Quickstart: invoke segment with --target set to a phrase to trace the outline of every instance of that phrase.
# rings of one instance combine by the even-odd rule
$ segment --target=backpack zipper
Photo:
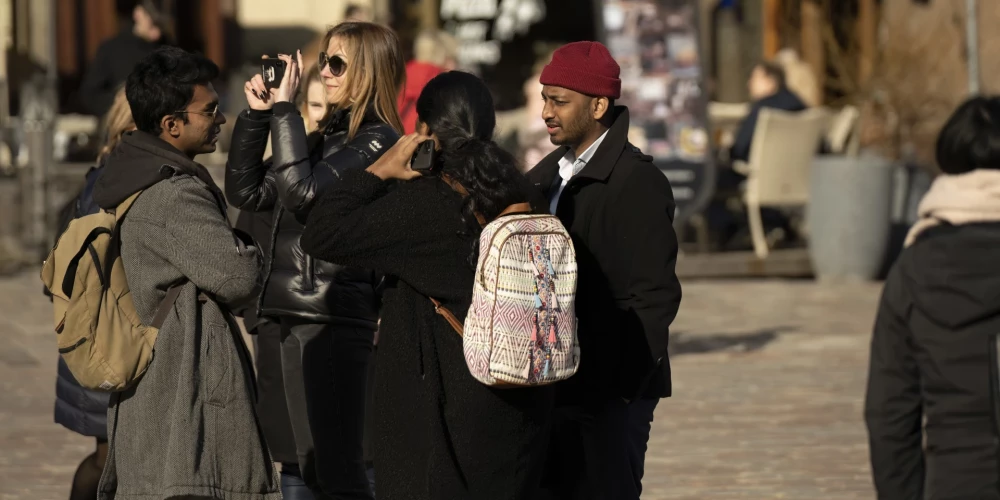
[[[61,354],[66,354],[73,351],[79,347],[86,342],[87,338],[85,337],[80,339],[74,344],[70,346],[59,348],[58,351]]]
[[[524,218],[514,219],[512,217],[505,221],[496,229],[491,237],[489,246],[486,248],[493,248],[497,235],[503,228],[512,223],[521,220],[548,217],[556,217],[551,215],[533,214],[526,216],[521,216]],[[512,233],[505,238],[500,245],[504,244],[509,237],[518,234],[527,234],[529,233]],[[533,234],[562,234],[560,233],[530,233]],[[485,276],[481,281],[481,282],[485,289]],[[480,248],[480,252],[482,252],[483,248]]]

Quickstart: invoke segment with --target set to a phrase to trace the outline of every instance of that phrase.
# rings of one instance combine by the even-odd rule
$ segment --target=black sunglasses
[[[324,52],[319,52],[319,67],[321,71],[325,66],[329,65],[331,73],[336,77],[342,76],[345,72],[347,68],[347,62],[339,55],[330,56]]]

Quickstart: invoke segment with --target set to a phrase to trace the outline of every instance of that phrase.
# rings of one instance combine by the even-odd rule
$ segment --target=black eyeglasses
[[[330,56],[324,52],[320,52],[318,61],[320,70],[322,70],[325,66],[329,65],[331,73],[336,77],[342,76],[345,72],[347,68],[347,62],[339,55]]]
[[[211,111],[202,111],[184,110],[176,111],[176,113],[180,114],[182,113],[204,115],[203,116],[209,117],[214,121],[219,113],[219,106],[217,103]]]

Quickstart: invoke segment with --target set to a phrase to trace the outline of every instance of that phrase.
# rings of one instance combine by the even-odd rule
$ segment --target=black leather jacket
[[[225,188],[229,203],[240,209],[256,212],[274,210],[275,223],[271,238],[271,251],[265,268],[263,290],[258,302],[259,315],[267,317],[289,316],[312,322],[348,324],[376,328],[380,300],[375,287],[380,279],[374,271],[337,265],[315,259],[303,252],[300,242],[304,221],[322,190],[339,180],[341,171],[368,167],[399,139],[398,133],[371,113],[367,113],[365,121],[352,141],[347,138],[349,114],[343,113],[331,120],[320,143],[307,138],[302,118],[291,103],[276,103],[273,112],[248,110],[241,113],[236,122],[227,166]],[[269,131],[272,137],[273,156],[268,163],[263,160]]]

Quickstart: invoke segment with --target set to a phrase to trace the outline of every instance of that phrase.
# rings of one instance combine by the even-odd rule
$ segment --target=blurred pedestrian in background
[[[406,64],[406,84],[398,99],[398,107],[406,135],[416,131],[417,116],[416,103],[425,85],[432,79],[441,73],[454,70],[457,66],[458,41],[447,32],[426,30],[419,33],[414,43],[414,59]]]
[[[962,104],[945,124],[936,143],[936,160],[943,174],[937,178],[919,206],[919,221],[910,229],[905,248],[891,270],[885,284],[873,333],[865,410],[874,480],[879,499],[998,499],[1000,479],[997,416],[1000,411],[1000,299],[1000,266],[996,249],[1000,247],[1000,97],[975,97]]]
[[[758,118],[761,109],[774,109],[795,112],[804,110],[808,107],[799,96],[787,86],[785,69],[779,64],[769,62],[761,62],[756,65],[752,71],[747,84],[752,103],[749,113],[740,124],[730,151],[730,161],[748,161]],[[739,183],[746,178],[730,169],[726,169],[739,177]]]
[[[532,169],[557,147],[551,141],[544,120],[538,119],[541,115],[544,104],[542,97],[543,86],[539,80],[542,71],[551,59],[551,51],[534,63],[532,75],[525,82],[523,88],[525,100],[525,122],[519,125],[517,132],[518,147],[521,153],[521,167],[526,171]]]
[[[375,20],[373,14],[370,9],[361,5],[353,3],[350,3],[345,9],[343,19],[343,21],[364,22],[374,22]]]
[[[822,105],[822,90],[810,65],[801,59],[796,49],[786,48],[779,51],[774,58],[774,62],[782,68],[785,74],[787,88],[796,95],[809,107],[814,107]]]
[[[81,84],[79,99],[85,110],[95,115],[104,115],[111,106],[117,90],[123,83],[138,61],[155,50],[160,45],[168,42],[166,29],[169,23],[167,15],[163,10],[164,0],[141,0],[131,11],[131,18],[129,22],[124,22],[121,33],[101,44],[94,59],[89,66]]]
[[[326,88],[322,80],[321,69],[317,64],[312,64],[309,68],[304,70],[304,75],[297,98],[301,115],[304,116],[307,133],[312,133],[318,131],[325,118],[329,115],[331,106],[327,101]]]
[[[70,500],[97,500],[98,487],[108,453],[107,420],[109,393],[88,390],[80,386],[61,357],[58,362],[58,374],[56,388],[55,421],[68,429],[84,436],[96,438],[97,446],[96,451],[84,459],[77,468],[71,489]],[[73,219],[96,213],[101,209],[93,199],[94,186],[103,168],[105,160],[119,143],[124,134],[135,129],[124,88],[120,88],[116,94],[111,107],[105,119],[105,141],[97,159],[97,165],[87,172],[83,189],[75,198],[62,219],[58,233],[62,233]]]

